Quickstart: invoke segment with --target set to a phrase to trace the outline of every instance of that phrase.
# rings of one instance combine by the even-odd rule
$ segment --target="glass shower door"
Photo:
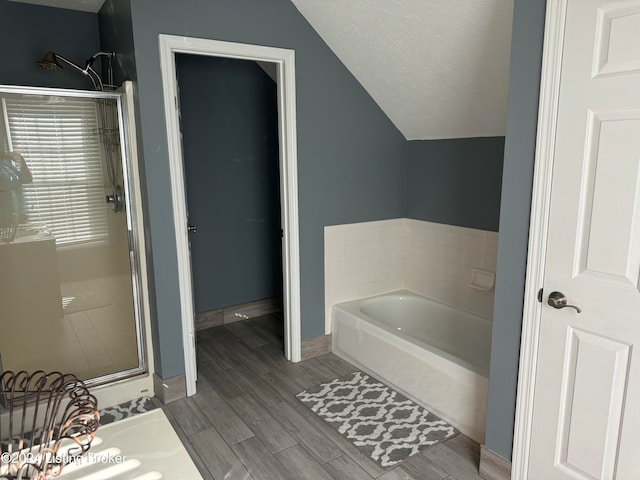
[[[136,255],[131,246],[132,219],[128,190],[127,164],[121,136],[122,110],[120,94],[2,87],[0,93],[2,112],[0,123],[0,357],[3,370],[52,371],[71,373],[93,385],[144,372],[145,368],[141,345],[141,312],[135,265]]]

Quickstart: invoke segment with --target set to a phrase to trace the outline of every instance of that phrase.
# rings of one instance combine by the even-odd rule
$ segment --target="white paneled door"
[[[544,271],[543,313],[541,319],[528,474],[529,480],[582,479],[608,479],[631,480],[640,478],[640,26],[640,1],[568,0],[567,4],[552,180],[547,249]],[[558,309],[549,305],[552,292],[564,293],[568,305]],[[556,307],[563,306],[561,297]]]

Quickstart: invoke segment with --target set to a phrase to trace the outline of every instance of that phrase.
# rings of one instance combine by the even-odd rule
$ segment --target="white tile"
[[[498,240],[497,235],[495,236],[490,236],[487,240],[487,245],[486,252],[489,256],[493,258],[497,258]]]
[[[467,234],[461,236],[461,243],[460,245],[461,251],[481,251],[482,247],[482,237],[479,235],[471,235]]]
[[[385,279],[385,280],[376,281],[375,284],[375,293],[378,294],[384,293],[390,291],[389,282],[389,281]]]
[[[325,227],[325,308],[329,309],[334,303],[401,288],[407,288],[416,292],[486,316],[493,311],[493,293],[480,296],[468,286],[472,268],[481,268],[495,272],[498,233],[409,219],[394,219],[381,221]]]
[[[343,267],[343,275],[353,275],[355,272],[356,259],[355,254],[355,250],[351,251],[345,252]]]
[[[444,237],[445,239],[447,248],[453,248],[457,250],[461,249],[460,248],[461,242],[461,236],[459,232],[452,231],[448,231]]]
[[[368,283],[364,285],[365,297],[367,297],[372,296],[376,294],[376,286],[375,282],[368,282]]]
[[[353,278],[345,279],[343,290],[341,297],[342,297],[342,301],[346,301],[357,298],[356,291],[355,283]]]
[[[343,241],[346,246],[352,246],[356,245],[357,241],[358,233],[358,229],[349,229],[344,232],[344,237]]]
[[[391,278],[389,282],[389,291],[393,291],[398,290],[404,288],[404,283],[403,279],[398,277],[399,278]]]
[[[333,231],[329,230],[328,227],[325,227],[324,238],[324,242],[325,250],[336,246],[337,242],[337,238],[336,237],[333,233]]]
[[[459,245],[457,246],[453,246],[448,244],[444,249],[444,254],[443,258],[448,262],[456,263],[456,265],[460,263],[460,249]]]

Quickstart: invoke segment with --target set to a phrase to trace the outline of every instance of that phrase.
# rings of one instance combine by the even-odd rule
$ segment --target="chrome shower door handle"
[[[568,308],[574,308],[578,314],[581,313],[581,309],[577,306],[568,304],[566,296],[560,292],[555,291],[550,293],[548,299],[548,304],[552,307],[557,309]]]

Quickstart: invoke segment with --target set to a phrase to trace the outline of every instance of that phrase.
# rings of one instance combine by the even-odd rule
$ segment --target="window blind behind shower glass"
[[[46,103],[41,99],[7,97],[6,102],[8,128],[14,151],[23,155],[33,176],[33,182],[23,185],[25,212],[30,223],[44,223],[55,236],[58,246],[106,241],[108,237],[108,227],[103,174],[96,101],[92,99],[53,97]]]

